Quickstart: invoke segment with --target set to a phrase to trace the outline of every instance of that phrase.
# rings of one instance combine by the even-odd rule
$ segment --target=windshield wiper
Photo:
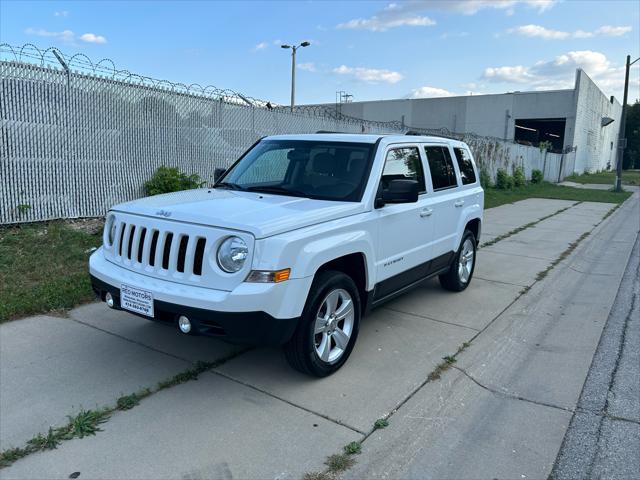
[[[242,186],[236,183],[228,182],[221,182],[217,184],[216,183],[215,188],[219,187],[228,188],[232,190],[245,190]]]
[[[273,193],[279,193],[284,195],[305,197],[310,198],[314,196],[306,192],[290,189],[280,186],[253,186],[245,188],[248,191],[258,192]]]

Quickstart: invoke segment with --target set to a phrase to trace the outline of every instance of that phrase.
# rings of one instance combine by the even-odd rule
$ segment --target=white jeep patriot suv
[[[261,139],[226,171],[218,171],[214,187],[149,197],[115,206],[107,213],[103,246],[90,257],[90,272],[94,290],[111,308],[124,309],[142,316],[175,324],[184,333],[197,333],[248,344],[282,345],[291,366],[310,375],[325,376],[342,367],[354,347],[363,313],[437,274],[444,289],[463,291],[472,279],[483,213],[484,195],[473,158],[467,144],[442,137],[320,133],[316,134],[271,136]]]

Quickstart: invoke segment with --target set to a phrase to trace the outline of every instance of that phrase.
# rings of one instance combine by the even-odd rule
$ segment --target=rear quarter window
[[[469,151],[465,148],[455,147],[454,151],[460,172],[462,184],[465,185],[476,183],[476,176],[475,172]]]

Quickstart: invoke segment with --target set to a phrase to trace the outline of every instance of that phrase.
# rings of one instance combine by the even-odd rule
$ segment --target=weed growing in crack
[[[350,455],[360,454],[362,450],[362,446],[360,442],[355,441],[350,443],[343,447],[345,454]]]
[[[536,276],[536,281],[539,281],[545,278],[551,270],[570,255],[577,247],[583,240],[589,236],[591,232],[585,232],[575,241],[570,244],[566,250],[561,253],[559,257],[554,260],[546,269],[540,272]]]
[[[108,408],[97,410],[82,410],[74,417],[68,415],[69,421],[67,426],[58,430],[61,431],[66,430],[61,438],[65,439],[70,439],[75,437],[82,438],[86,436],[93,435],[100,431],[99,425],[107,421],[113,412],[113,409]]]
[[[305,473],[303,477],[303,480],[331,480],[333,479],[333,475],[332,475],[328,472],[308,472],[310,473]]]
[[[0,452],[0,468],[8,466],[12,464],[12,463],[32,452],[26,448],[13,448]]]
[[[123,396],[117,399],[116,406],[117,410],[128,410],[138,405],[142,399],[148,396],[152,393],[150,389],[146,388],[138,392],[128,395]]]
[[[329,456],[325,463],[328,467],[330,473],[335,473],[344,471],[350,468],[355,464],[355,460],[348,454],[336,454]]]
[[[38,450],[55,449],[60,442],[60,438],[57,437],[52,427],[50,427],[48,432],[46,436],[41,434],[40,433],[31,439],[26,443],[30,446]]]
[[[200,374],[218,365],[214,364],[216,363],[208,362],[198,361],[193,368],[179,373],[167,380],[159,382],[157,386],[157,391],[158,391],[193,380],[196,380]]]
[[[482,244],[480,247],[483,248],[496,244],[498,242],[514,235],[532,227],[543,221],[555,216],[583,202],[578,202],[572,205],[561,209],[553,213],[543,217],[537,220],[516,228],[504,234],[498,236],[493,239]]]
[[[376,420],[374,424],[374,429],[381,429],[386,428],[389,424],[389,423],[386,419],[382,418],[377,420]]]
[[[430,372],[427,378],[427,382],[431,382],[440,379],[443,373],[451,367],[457,361],[456,356],[459,354],[471,345],[471,342],[464,342],[453,355],[450,355],[443,357],[443,362],[439,363],[432,372]]]
[[[55,448],[63,441],[93,435],[101,430],[100,425],[108,421],[112,414],[119,410],[128,410],[138,405],[142,399],[159,391],[188,381],[197,379],[200,374],[219,366],[232,359],[250,350],[244,348],[214,362],[197,361],[192,368],[180,373],[169,379],[159,383],[155,389],[146,389],[118,398],[115,406],[107,407],[97,410],[81,410],[76,416],[68,416],[69,422],[61,427],[51,427],[46,435],[39,433],[31,439],[22,447],[6,449],[0,452],[0,469],[7,467],[16,461],[32,453]]]

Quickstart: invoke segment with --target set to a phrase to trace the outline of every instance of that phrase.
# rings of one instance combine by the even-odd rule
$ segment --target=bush
[[[485,167],[481,167],[480,172],[480,182],[482,187],[484,188],[488,188],[492,187],[493,182],[492,181],[491,176],[487,169]]]
[[[513,177],[508,174],[506,170],[500,168],[497,170],[496,181],[496,188],[504,190],[512,189],[514,185],[514,181]]]
[[[515,187],[522,187],[526,185],[526,179],[525,175],[524,170],[522,167],[518,166],[513,169],[513,183]]]
[[[534,169],[533,171],[532,169],[531,181],[532,183],[537,184],[542,183],[544,180],[544,176],[542,171],[538,169]]]
[[[201,187],[204,183],[200,177],[196,174],[188,175],[182,172],[177,167],[171,167],[161,166],[156,171],[150,180],[144,184],[145,193],[148,195],[155,195],[197,188]]]

